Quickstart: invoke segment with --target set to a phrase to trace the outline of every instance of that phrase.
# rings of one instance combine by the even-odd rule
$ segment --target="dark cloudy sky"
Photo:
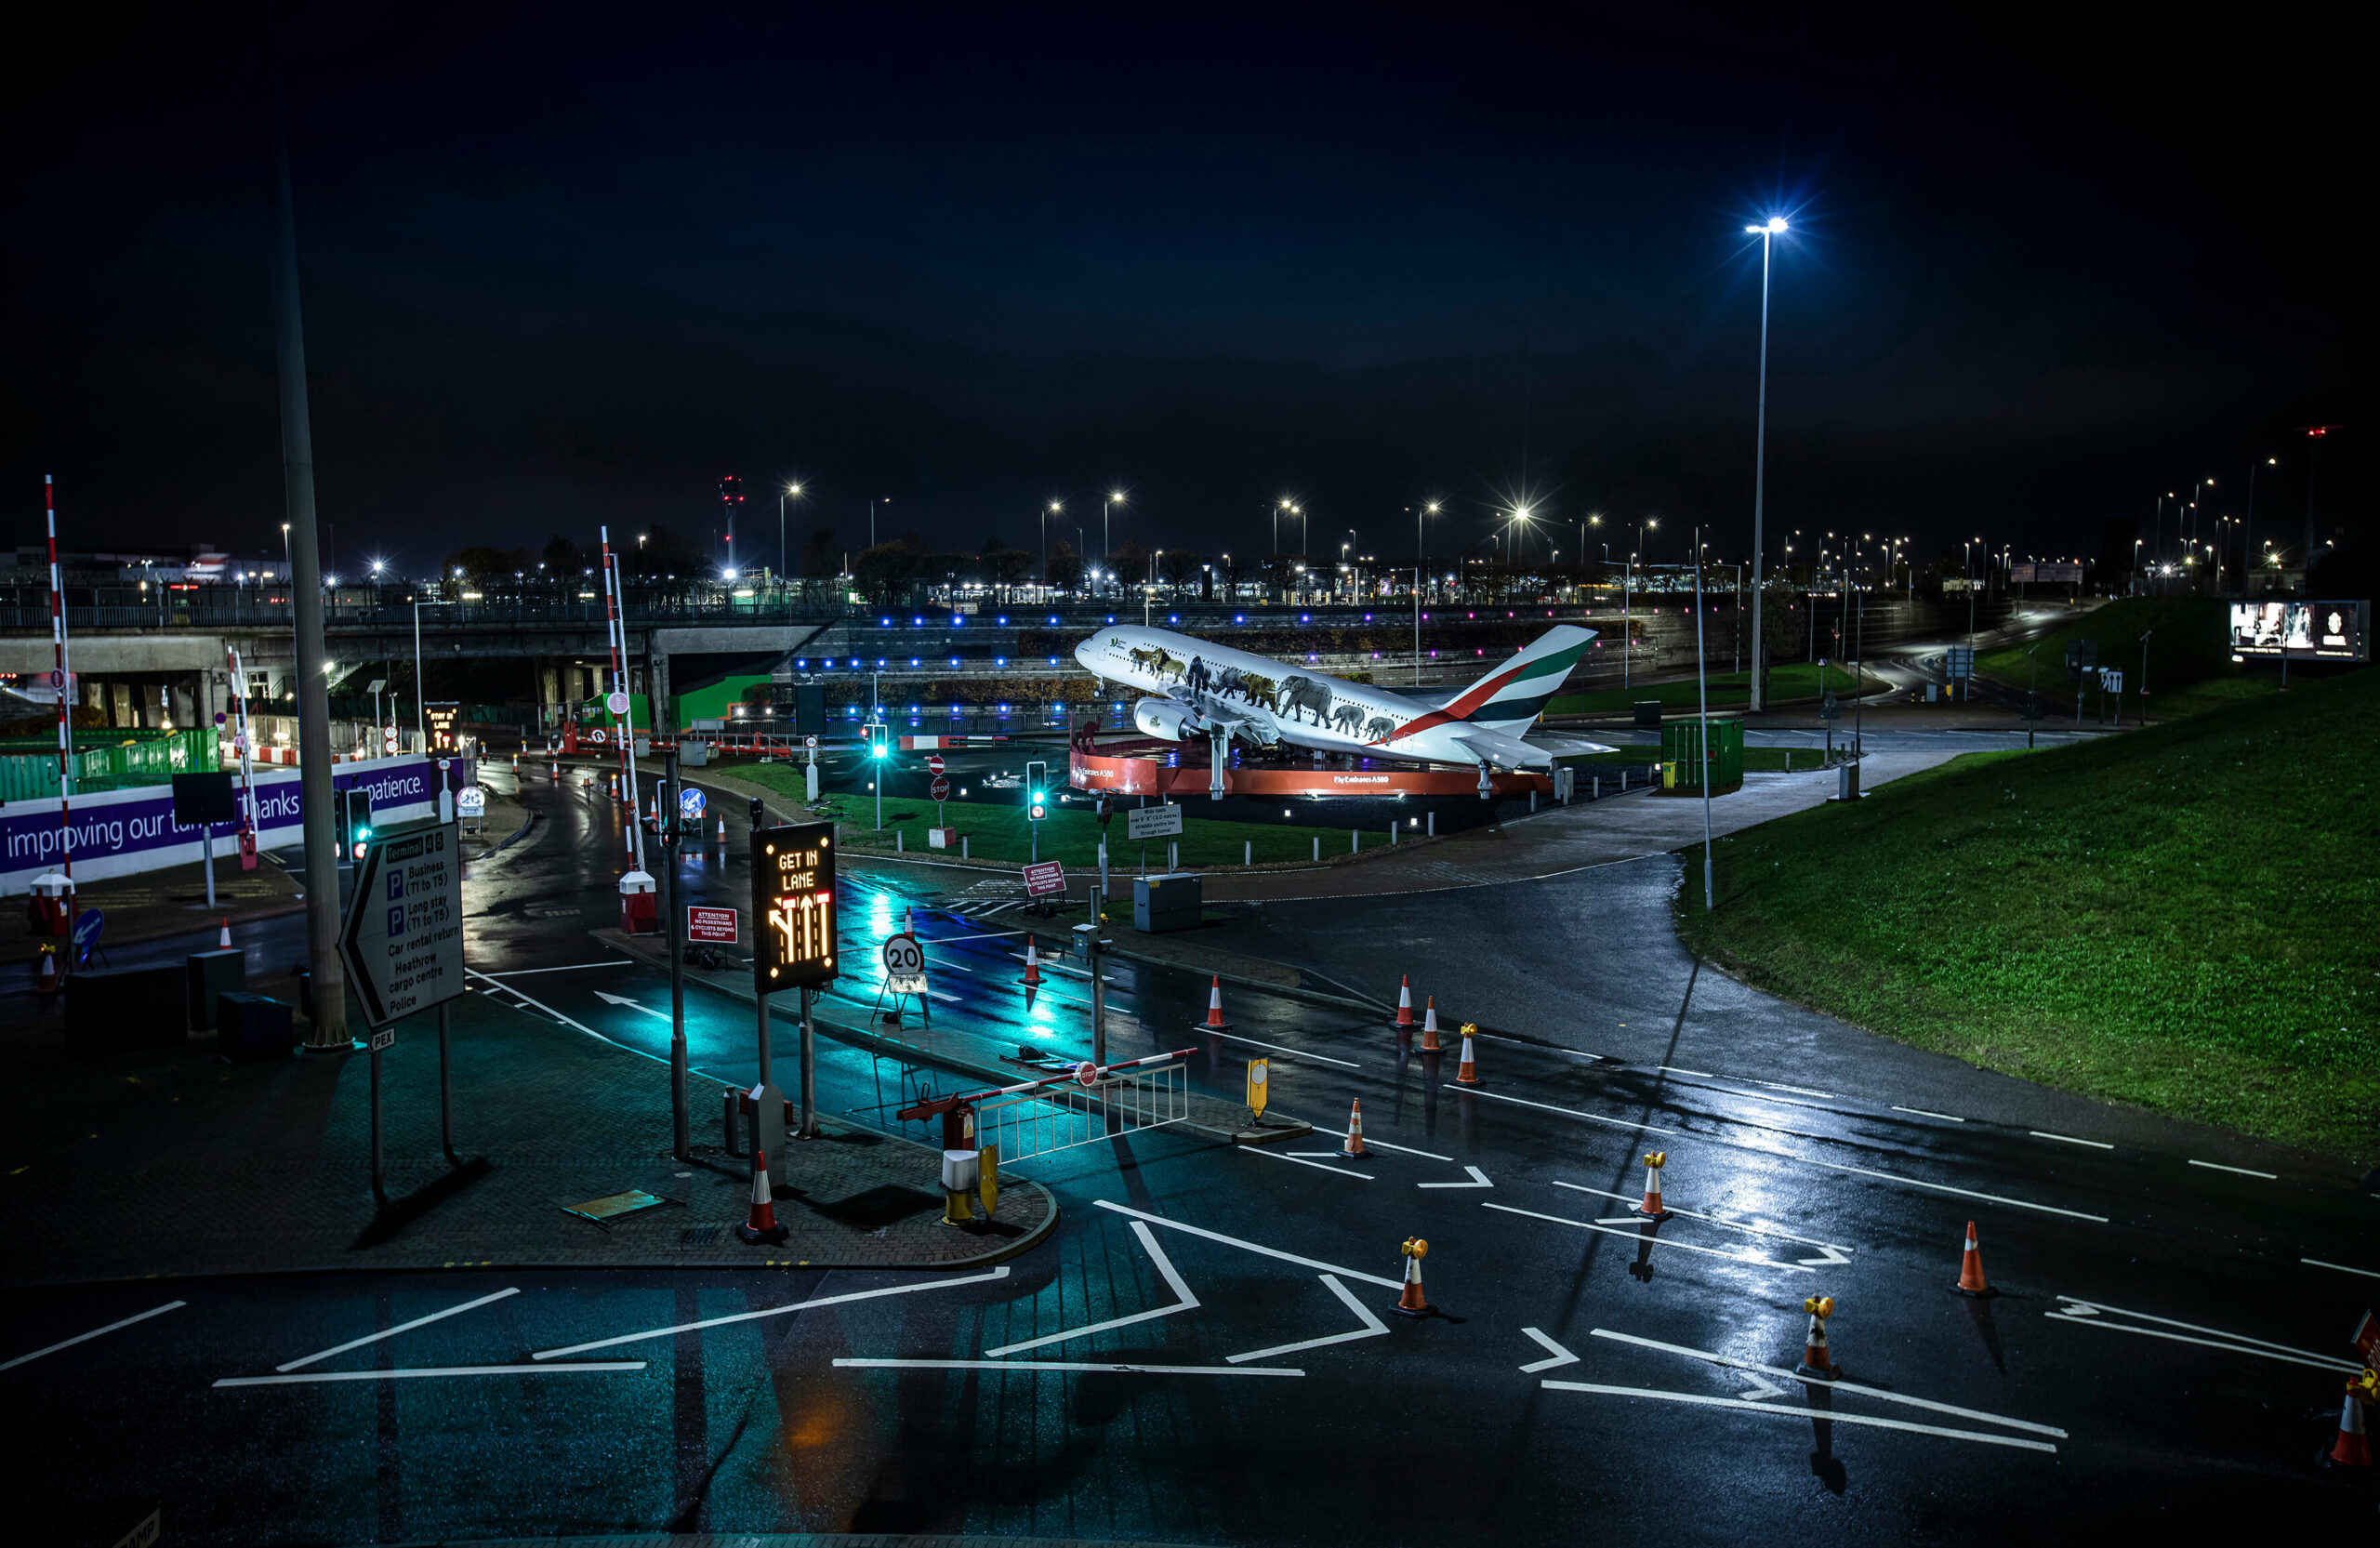
[[[1453,512],[1431,548],[1478,537],[1501,502],[1711,525],[1721,551],[1748,549],[1759,259],[1740,228],[1776,208],[1794,218],[1774,275],[1770,530],[1830,526],[2096,552],[2102,516],[2149,517],[2156,494],[2210,473],[2232,510],[2252,457],[2285,458],[2259,489],[2258,519],[2303,531],[2302,424],[2343,421],[2320,471],[2323,523],[2364,530],[2373,330],[2355,158],[2368,142],[2346,51],[2242,13],[2200,39],[2082,31],[2066,12],[1925,22],[1906,9],[1816,23],[1684,8],[1344,7],[315,7],[285,13],[284,46],[321,504],[342,568],[368,551],[421,566],[465,541],[591,540],[598,523],[711,528],[719,474],[742,475],[774,547],[774,487],[796,476],[813,493],[797,520],[863,542],[869,496],[892,500],[882,528],[974,549],[991,533],[1028,545],[1048,498],[1094,526],[1104,488],[1130,491],[1117,541],[1261,549],[1272,500],[1289,494],[1313,511],[1313,547],[1410,552],[1409,506],[1436,496]],[[7,103],[10,342],[0,483],[36,536],[40,472],[57,472],[72,544],[211,541],[277,549],[282,493],[266,263],[269,77],[261,8],[93,15],[20,51]]]

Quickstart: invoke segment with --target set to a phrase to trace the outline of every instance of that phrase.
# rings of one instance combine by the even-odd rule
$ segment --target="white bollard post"
[[[1398,842],[1398,831],[1397,827],[1393,820],[1389,826],[1390,842],[1393,847]]]
[[[1426,830],[1428,836],[1435,837],[1435,810],[1426,814]]]
[[[1252,840],[1246,840],[1244,844],[1244,856],[1243,865],[1252,867]]]
[[[1319,862],[1319,840],[1318,835],[1312,840],[1313,849],[1313,861]]]
[[[1600,777],[1598,773],[1591,777],[1591,800],[1600,800]]]
[[[1351,853],[1359,853],[1359,840],[1360,830],[1351,830]]]
[[[1531,814],[1536,814],[1538,801],[1538,793],[1533,787],[1529,792],[1528,804],[1528,810]]]
[[[896,841],[896,853],[905,853],[905,833],[897,828],[895,832]]]
[[[1168,867],[1170,873],[1179,871],[1178,850],[1178,841],[1170,840],[1168,845]]]
[[[971,836],[962,835],[961,841],[961,855],[962,861],[969,859],[969,848]]]

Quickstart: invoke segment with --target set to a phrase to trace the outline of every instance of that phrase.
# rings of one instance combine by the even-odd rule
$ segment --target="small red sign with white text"
[[[1029,865],[1023,868],[1028,895],[1036,897],[1064,893],[1066,886],[1062,863],[1052,861]]]
[[[690,906],[686,908],[687,923],[686,938],[691,941],[736,945],[738,939],[738,919],[735,909],[726,907]]]

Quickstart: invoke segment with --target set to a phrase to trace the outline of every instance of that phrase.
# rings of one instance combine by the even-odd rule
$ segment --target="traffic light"
[[[871,761],[880,761],[889,757],[889,727],[879,721],[870,723],[865,727],[868,754]]]
[[[370,796],[367,790],[359,787],[335,791],[333,814],[337,853],[343,862],[361,860],[372,838]]]
[[[1026,763],[1025,783],[1028,817],[1037,823],[1047,815],[1048,787],[1048,763],[1044,761],[1031,761]]]

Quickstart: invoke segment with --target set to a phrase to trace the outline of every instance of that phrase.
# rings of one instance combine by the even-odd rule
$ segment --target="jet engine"
[[[1134,723],[1143,733],[1153,737],[1177,741],[1188,740],[1203,732],[1204,727],[1196,713],[1182,704],[1168,698],[1152,697],[1137,700],[1133,711]]]

